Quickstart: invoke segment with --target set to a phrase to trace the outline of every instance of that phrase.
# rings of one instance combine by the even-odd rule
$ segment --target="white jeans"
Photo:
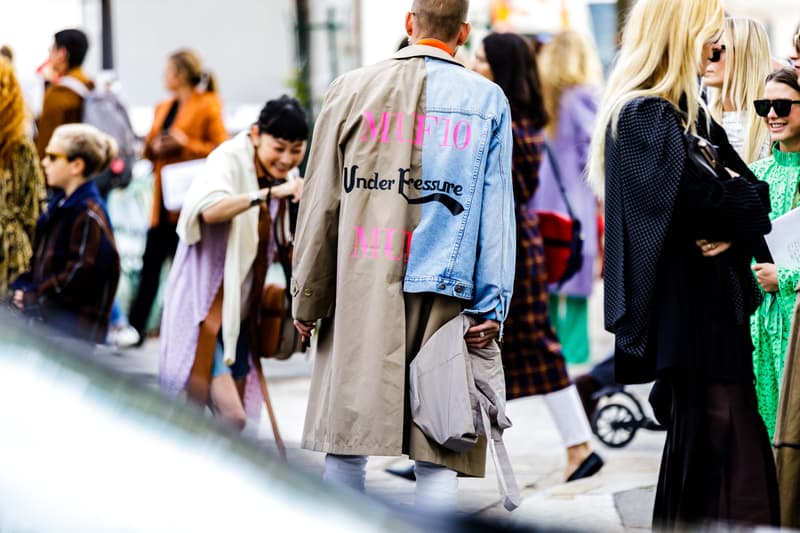
[[[457,506],[457,499],[458,481],[456,472],[436,464],[416,460],[415,464],[416,486],[415,501],[418,508],[429,510],[455,510]],[[348,487],[364,493],[366,472],[367,456],[350,456],[327,454],[325,460],[324,481]]]
[[[591,436],[591,430],[576,387],[572,385],[566,388],[544,395],[545,402],[564,442],[565,446],[569,447],[588,442]]]

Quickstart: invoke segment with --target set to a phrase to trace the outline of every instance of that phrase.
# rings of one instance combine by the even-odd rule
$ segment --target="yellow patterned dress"
[[[46,201],[45,181],[33,143],[26,137],[21,137],[11,142],[5,151],[0,146],[0,151],[3,155],[0,161],[0,297],[4,298],[7,294],[9,284],[21,273],[27,271],[32,254],[32,245],[36,223]]]

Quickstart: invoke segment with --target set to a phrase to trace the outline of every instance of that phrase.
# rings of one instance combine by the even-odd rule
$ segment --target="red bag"
[[[581,230],[579,220],[568,215],[552,211],[536,210],[540,232],[542,236],[544,246],[547,277],[547,283],[564,283],[580,270],[583,260]]]
[[[544,143],[544,147],[546,154],[550,161],[554,176],[568,213],[564,214],[559,212],[543,210],[535,210],[538,218],[539,228],[543,240],[548,283],[562,285],[579,271],[583,264],[583,238],[579,219],[575,216],[568,199],[564,187],[558,164],[548,143]]]

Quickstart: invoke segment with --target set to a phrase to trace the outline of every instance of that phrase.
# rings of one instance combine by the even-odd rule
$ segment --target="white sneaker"
[[[120,348],[125,348],[134,346],[139,342],[140,337],[136,329],[129,325],[122,326],[117,326],[110,329],[107,336],[107,343]]]

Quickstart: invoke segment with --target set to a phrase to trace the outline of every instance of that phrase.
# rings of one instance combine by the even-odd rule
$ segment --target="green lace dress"
[[[765,293],[763,302],[751,318],[751,334],[755,349],[753,356],[759,411],[764,421],[771,440],[774,433],[779,394],[796,295],[795,288],[800,278],[800,270],[782,267],[779,265],[777,270],[778,280],[778,291],[774,293]],[[772,220],[787,213],[798,205],[800,178],[800,152],[781,152],[775,144],[771,157],[753,163],[750,167],[756,176],[769,184],[772,211],[769,216]]]

